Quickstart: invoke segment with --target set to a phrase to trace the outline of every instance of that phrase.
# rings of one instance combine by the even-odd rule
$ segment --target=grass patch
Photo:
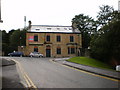
[[[81,64],[94,67],[100,68],[113,70],[112,66],[109,65],[97,60],[91,58],[83,57],[74,57],[69,59],[66,61],[73,62],[79,64]]]

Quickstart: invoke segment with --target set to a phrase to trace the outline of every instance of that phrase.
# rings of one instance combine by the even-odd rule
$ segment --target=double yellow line
[[[27,84],[27,88],[31,89],[38,90],[37,88],[29,77],[26,73],[22,67],[22,65],[17,61],[13,59],[12,60],[17,63],[22,75],[25,80]]]
[[[48,60],[51,62],[54,62],[52,63],[58,64],[65,67],[79,71],[83,73],[84,73],[98,77],[99,77],[113,81],[118,82],[120,82],[120,80],[108,77],[99,75],[97,74],[91,73],[83,70],[77,69],[73,67],[68,66],[63,64],[60,64],[52,60]]]

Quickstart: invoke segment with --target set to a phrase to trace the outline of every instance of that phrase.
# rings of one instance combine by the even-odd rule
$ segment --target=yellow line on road
[[[37,88],[32,81],[26,73],[27,80],[28,79],[31,84],[33,88]]]
[[[11,59],[17,63],[22,75],[25,80],[27,84],[28,88],[34,88],[34,90],[39,90],[37,88],[29,77],[26,73],[22,67],[22,65],[17,61],[13,59]]]
[[[29,82],[23,74],[23,76],[29,88],[30,87],[31,87],[29,83]]]
[[[87,74],[99,77],[103,78],[114,81],[119,82],[120,82],[120,80],[116,79],[103,76],[92,73],[88,72],[83,70],[77,69],[76,68],[65,65],[58,63],[52,60],[48,60],[51,61],[53,63],[66,67],[72,69],[85,73],[87,73]]]

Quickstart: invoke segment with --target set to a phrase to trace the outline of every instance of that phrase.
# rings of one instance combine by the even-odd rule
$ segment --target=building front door
[[[46,57],[51,57],[51,49],[46,49]]]

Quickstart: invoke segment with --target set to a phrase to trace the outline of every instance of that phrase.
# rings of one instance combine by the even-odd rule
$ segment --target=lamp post
[[[118,0],[118,12],[120,12],[120,0]]]
[[[1,19],[1,0],[0,1],[0,23],[4,23],[3,22]]]

